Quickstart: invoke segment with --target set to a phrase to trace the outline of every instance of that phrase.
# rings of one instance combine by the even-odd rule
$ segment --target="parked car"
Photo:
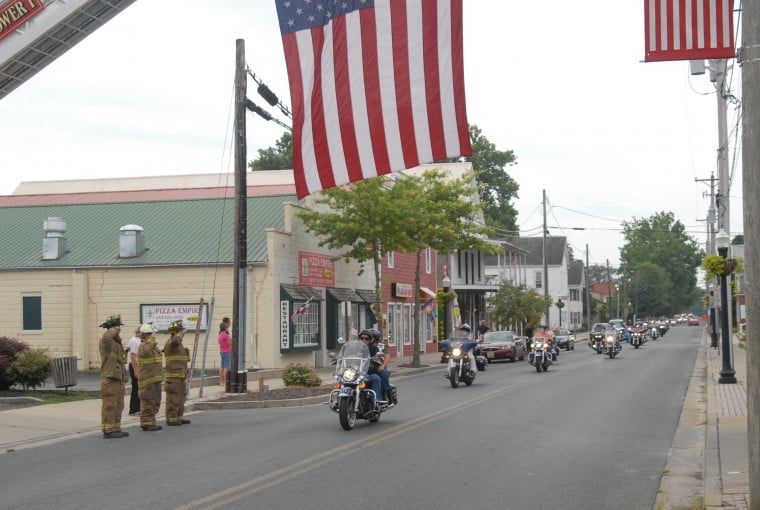
[[[568,350],[574,350],[575,336],[573,332],[566,328],[558,328],[554,330],[554,341],[558,348]]]
[[[489,331],[484,334],[483,340],[479,346],[481,354],[486,357],[489,363],[493,361],[502,360],[509,360],[514,362],[516,359],[523,360],[525,356],[525,345],[523,339],[511,331]]]

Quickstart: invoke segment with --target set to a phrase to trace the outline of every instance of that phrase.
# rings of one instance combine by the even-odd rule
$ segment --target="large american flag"
[[[471,151],[465,105],[462,30],[462,0],[276,0],[290,87],[293,116],[293,162],[297,195],[301,198],[324,189],[448,158],[470,155]]]
[[[733,0],[644,0],[645,18],[645,61],[690,60],[731,58],[735,56],[733,22]]]

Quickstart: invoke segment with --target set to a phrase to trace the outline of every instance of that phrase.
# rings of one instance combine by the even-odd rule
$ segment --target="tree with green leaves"
[[[380,325],[383,324],[381,301],[382,292],[380,274],[380,264],[383,256],[389,252],[398,250],[405,241],[401,228],[406,218],[404,209],[398,206],[393,196],[393,187],[388,187],[385,176],[358,181],[344,187],[335,187],[323,190],[314,203],[320,207],[300,212],[298,216],[304,223],[307,230],[316,234],[321,240],[319,244],[339,253],[334,259],[353,260],[360,262],[372,261],[375,278],[375,313]]]
[[[521,333],[529,328],[534,328],[540,324],[545,310],[551,301],[551,297],[545,297],[537,292],[536,289],[529,289],[522,285],[515,285],[509,281],[502,281],[498,291],[487,300],[495,322],[513,328]]]
[[[280,170],[293,168],[293,142],[292,135],[289,131],[285,131],[282,136],[276,143],[275,147],[270,147],[266,149],[258,149],[259,158],[249,162],[248,166],[250,170]]]
[[[449,178],[444,171],[437,170],[427,170],[420,176],[403,174],[394,184],[394,192],[398,193],[399,205],[407,214],[402,226],[406,240],[403,247],[399,251],[416,254],[415,273],[415,295],[419,295],[423,251],[430,247],[445,256],[459,250],[478,250],[493,254],[499,249],[496,245],[486,242],[486,236],[492,231],[479,220],[480,208],[473,200],[468,200],[475,192],[474,179],[470,176],[454,179]],[[412,366],[420,366],[420,313],[421,303],[417,301],[414,311],[414,329]]]
[[[644,308],[639,308],[638,315],[647,314],[653,315],[670,314],[689,308],[698,298],[699,292],[696,285],[696,270],[700,265],[703,255],[696,240],[686,232],[683,224],[676,220],[672,212],[658,212],[648,218],[636,219],[623,223],[625,243],[621,251],[621,273],[627,287],[629,299],[637,289]],[[656,296],[664,291],[667,295]],[[651,288],[653,296],[648,295]]]
[[[421,177],[399,174],[362,180],[346,186],[324,190],[315,202],[322,207],[298,213],[306,228],[321,238],[320,245],[342,252],[335,258],[347,260],[372,261],[375,274],[375,311],[380,325],[383,317],[381,303],[382,291],[379,270],[382,257],[389,252],[415,253],[417,257],[415,276],[415,295],[419,295],[421,263],[421,254],[428,246],[446,254],[458,249],[495,249],[483,239],[488,229],[475,220],[480,210],[473,201],[465,199],[472,194],[473,187],[471,178],[450,179],[440,171],[426,171]],[[414,357],[411,363],[419,365],[419,338],[420,302],[415,307]]]

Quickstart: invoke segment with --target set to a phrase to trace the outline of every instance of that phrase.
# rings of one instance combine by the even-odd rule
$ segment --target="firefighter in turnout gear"
[[[125,391],[125,384],[128,377],[126,368],[127,354],[119,334],[123,325],[120,315],[109,315],[104,323],[99,326],[107,329],[99,342],[99,350],[101,362],[101,426],[104,438],[120,438],[129,436],[129,433],[121,430],[121,419],[124,407]]]
[[[185,381],[187,376],[190,357],[189,350],[183,346],[182,342],[184,329],[181,320],[171,322],[169,326],[170,337],[164,345],[164,353],[166,369],[165,374],[166,408],[166,420],[168,426],[177,426],[190,424],[190,420],[183,419],[185,399]]]
[[[152,324],[145,324],[140,327],[140,335],[141,343],[138,349],[138,364],[140,376],[138,380],[140,402],[141,406],[140,423],[143,431],[158,431],[163,428],[156,423],[156,415],[159,409],[161,400],[161,384],[163,380],[162,367],[163,358],[161,352],[156,344],[155,331]]]

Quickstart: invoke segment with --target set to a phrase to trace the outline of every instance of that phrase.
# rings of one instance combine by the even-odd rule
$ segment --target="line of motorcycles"
[[[636,349],[651,339],[652,340],[657,340],[667,332],[668,328],[666,325],[662,325],[650,326],[645,324],[618,330],[612,327],[602,329],[593,329],[589,334],[589,345],[598,354],[602,354],[607,355],[611,359],[617,356],[622,349],[622,342],[627,342]]]
[[[336,381],[335,388],[331,392],[326,403],[331,410],[339,414],[339,422],[344,430],[353,430],[357,419],[365,419],[372,423],[379,421],[381,414],[394,406],[397,401],[397,388],[391,384],[391,393],[387,395],[377,395],[370,385],[370,365],[373,361],[368,348],[363,342],[352,341],[343,344],[338,354],[330,353],[331,363],[335,365],[334,377]],[[442,342],[447,365],[446,375],[452,387],[456,388],[462,383],[468,386],[472,385],[478,371],[485,371],[488,360],[477,352],[478,341],[463,338]],[[381,363],[383,354],[382,350],[375,355],[376,362]],[[343,343],[341,338],[338,343]]]

